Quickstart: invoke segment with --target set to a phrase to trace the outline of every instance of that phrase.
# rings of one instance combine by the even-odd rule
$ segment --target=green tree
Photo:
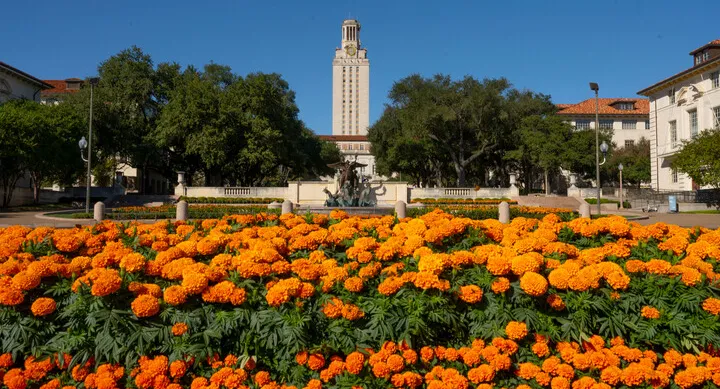
[[[0,105],[0,185],[3,190],[2,207],[9,207],[18,180],[25,175],[28,164],[28,157],[32,152],[35,140],[33,136],[36,126],[37,119],[33,112],[37,103],[25,100],[14,100]]]
[[[618,164],[623,164],[623,182],[639,187],[643,183],[651,182],[650,140],[642,137],[637,143],[614,150],[611,156],[608,160],[607,168],[609,176],[619,178]]]
[[[518,161],[520,170],[526,184],[526,190],[530,189],[529,185],[533,180],[536,167],[542,169],[546,194],[550,194],[550,173],[558,170],[563,162],[563,158],[568,142],[572,135],[572,127],[560,117],[556,115],[543,116],[539,115],[532,115],[522,119],[518,133],[517,148],[507,153],[507,158]]]
[[[683,141],[683,147],[681,151],[677,153],[672,163],[672,167],[683,173],[691,177],[694,183],[700,186],[712,186],[713,188],[720,189],[720,151],[720,128],[715,128],[700,132],[697,136],[692,139]]]
[[[455,81],[445,75],[437,75],[431,78],[424,78],[418,75],[412,75],[395,83],[389,93],[390,105],[381,118],[370,131],[374,154],[379,158],[379,167],[385,170],[394,170],[415,177],[420,176],[427,177],[430,169],[440,178],[448,163],[451,168],[456,186],[465,186],[467,181],[479,184],[485,182],[485,172],[491,169],[502,173],[505,169],[504,153],[515,147],[512,135],[522,118],[528,115],[550,113],[553,109],[548,96],[512,89],[510,83],[504,78],[478,80],[469,76]],[[417,158],[403,157],[408,153],[416,153]],[[391,155],[383,155],[386,151]]]
[[[596,179],[596,134],[594,129],[588,129],[586,130],[577,130],[573,131],[565,146],[565,150],[562,156],[562,168],[579,175],[581,179],[588,180]],[[611,145],[612,134],[612,130],[603,130],[601,129],[599,133],[599,143],[605,142]],[[602,173],[606,170],[601,170],[601,182],[603,179]],[[601,163],[603,157],[601,153],[600,157]],[[612,154],[613,150],[608,152]]]

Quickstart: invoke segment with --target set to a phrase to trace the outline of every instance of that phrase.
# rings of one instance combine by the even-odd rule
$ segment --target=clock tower
[[[360,34],[361,27],[358,21],[353,19],[343,21],[341,28],[341,46],[335,50],[335,55],[333,61],[333,110],[332,135],[366,135],[369,124],[369,61],[367,57],[367,49],[361,47]]]

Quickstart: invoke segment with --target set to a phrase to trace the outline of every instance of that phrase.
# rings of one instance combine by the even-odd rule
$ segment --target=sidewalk
[[[35,215],[45,213],[43,212],[31,211],[29,212],[14,212],[0,213],[0,227],[6,227],[16,225],[21,225],[31,227],[38,227],[42,226],[62,228],[70,228],[79,225],[90,225],[94,224],[94,220],[89,220],[67,219],[67,221],[63,220],[52,220],[39,218]]]
[[[637,220],[638,223],[642,225],[647,225],[659,222],[678,225],[682,227],[692,227],[699,226],[714,229],[720,228],[720,214],[694,214],[672,213],[658,213],[656,212],[646,213],[628,210],[615,212],[615,214],[624,215],[641,216],[649,218],[642,220]]]

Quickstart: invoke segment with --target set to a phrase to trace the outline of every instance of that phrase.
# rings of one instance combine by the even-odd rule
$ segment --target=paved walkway
[[[629,211],[625,211],[621,214],[649,217],[644,220],[638,220],[638,223],[645,225],[661,222],[669,224],[675,224],[685,227],[701,226],[713,229],[720,228],[720,214],[692,214],[646,213]],[[31,227],[45,226],[65,228],[72,227],[79,225],[90,225],[94,222],[90,220],[77,220],[69,219],[65,220],[51,219],[44,219],[36,217],[39,212],[11,212],[9,213],[0,213],[0,227],[5,227],[13,225],[23,225]]]

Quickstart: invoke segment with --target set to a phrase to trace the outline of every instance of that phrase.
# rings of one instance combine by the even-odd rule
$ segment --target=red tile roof
[[[67,81],[82,81],[82,80],[75,78],[64,80],[44,80],[45,83],[50,84],[53,88],[42,91],[41,94],[42,96],[46,96],[50,95],[68,93],[74,93],[79,91],[79,89],[67,89]]]
[[[717,39],[712,41],[690,52],[690,55],[694,55],[694,54],[711,46],[720,46],[720,39]]]
[[[598,110],[600,115],[622,116],[623,115],[649,115],[649,101],[646,99],[632,98],[600,98],[598,102],[599,108]],[[574,105],[562,104],[558,104],[559,111],[557,115],[594,115],[596,111],[595,104],[595,98],[591,98]],[[621,110],[614,107],[615,103],[634,102],[634,110]]]
[[[363,135],[319,135],[319,138],[322,140],[334,142],[347,141],[368,141],[367,136]]]

